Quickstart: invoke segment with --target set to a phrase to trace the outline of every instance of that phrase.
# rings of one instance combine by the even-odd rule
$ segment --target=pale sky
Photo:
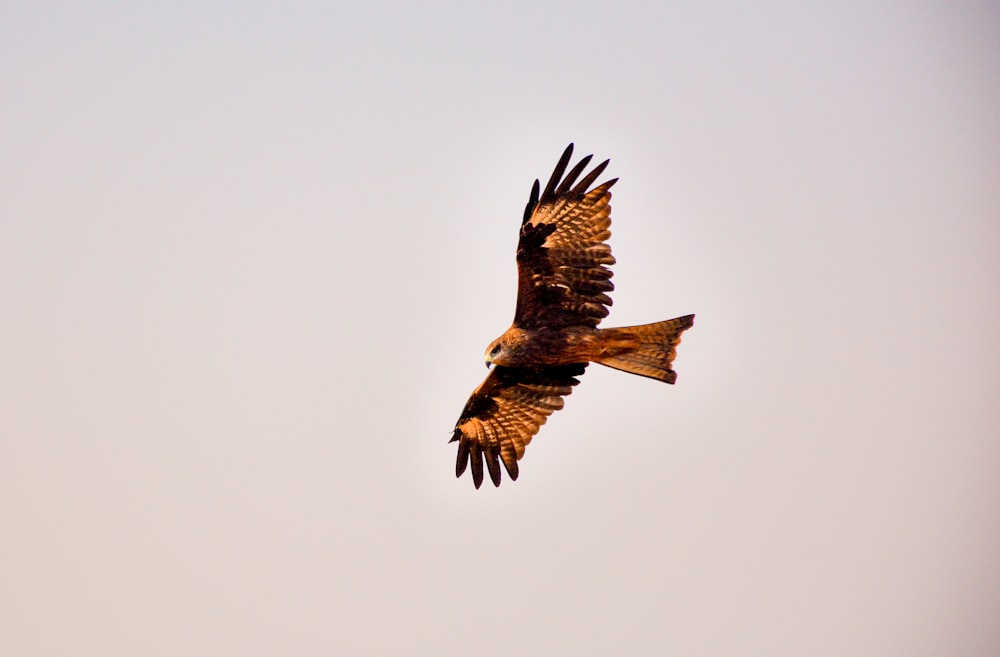
[[[993,657],[1000,651],[1000,54],[998,9],[989,3],[532,3],[480,6],[473,3],[172,3],[162,8],[100,2],[7,4],[0,11],[0,630],[0,654],[17,656],[580,655]],[[533,179],[545,179],[568,142],[611,163],[615,300],[607,327],[698,314],[679,351],[675,387],[594,365],[528,448],[516,482],[474,490],[469,475],[455,480],[451,430],[470,392],[485,376],[482,352],[514,315],[516,231]]]

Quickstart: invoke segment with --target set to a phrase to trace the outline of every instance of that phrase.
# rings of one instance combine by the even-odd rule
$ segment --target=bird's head
[[[487,347],[484,358],[487,368],[494,364],[503,365],[503,355],[504,349],[501,338],[496,339]]]

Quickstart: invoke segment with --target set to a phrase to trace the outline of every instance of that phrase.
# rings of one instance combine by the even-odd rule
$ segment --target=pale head
[[[525,349],[531,337],[531,333],[520,328],[512,327],[487,346],[484,358],[487,366],[494,365],[509,367],[523,366],[525,357]]]
[[[504,348],[502,343],[503,335],[493,341],[487,348],[484,357],[487,368],[494,364],[503,365]]]

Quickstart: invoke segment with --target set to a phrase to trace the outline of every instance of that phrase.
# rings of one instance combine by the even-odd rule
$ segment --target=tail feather
[[[605,329],[600,331],[607,345],[606,354],[596,359],[597,363],[613,368],[673,384],[678,374],[671,368],[682,333],[693,325],[695,315],[687,315],[673,319],[644,325]]]

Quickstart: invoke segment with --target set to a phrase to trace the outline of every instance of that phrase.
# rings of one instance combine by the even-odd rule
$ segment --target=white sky
[[[0,468],[0,653],[7,655],[406,655],[993,656],[1000,647],[1000,295],[1000,100],[998,11],[987,3],[636,3],[392,4],[173,3],[159,11],[120,3],[36,3],[0,8]],[[469,393],[485,375],[481,352],[513,316],[517,225],[533,179],[545,178],[568,141],[611,162],[616,298],[609,327],[698,314],[680,349],[676,387],[594,366],[526,451],[519,482],[475,491],[468,476],[456,481],[450,432]]]

